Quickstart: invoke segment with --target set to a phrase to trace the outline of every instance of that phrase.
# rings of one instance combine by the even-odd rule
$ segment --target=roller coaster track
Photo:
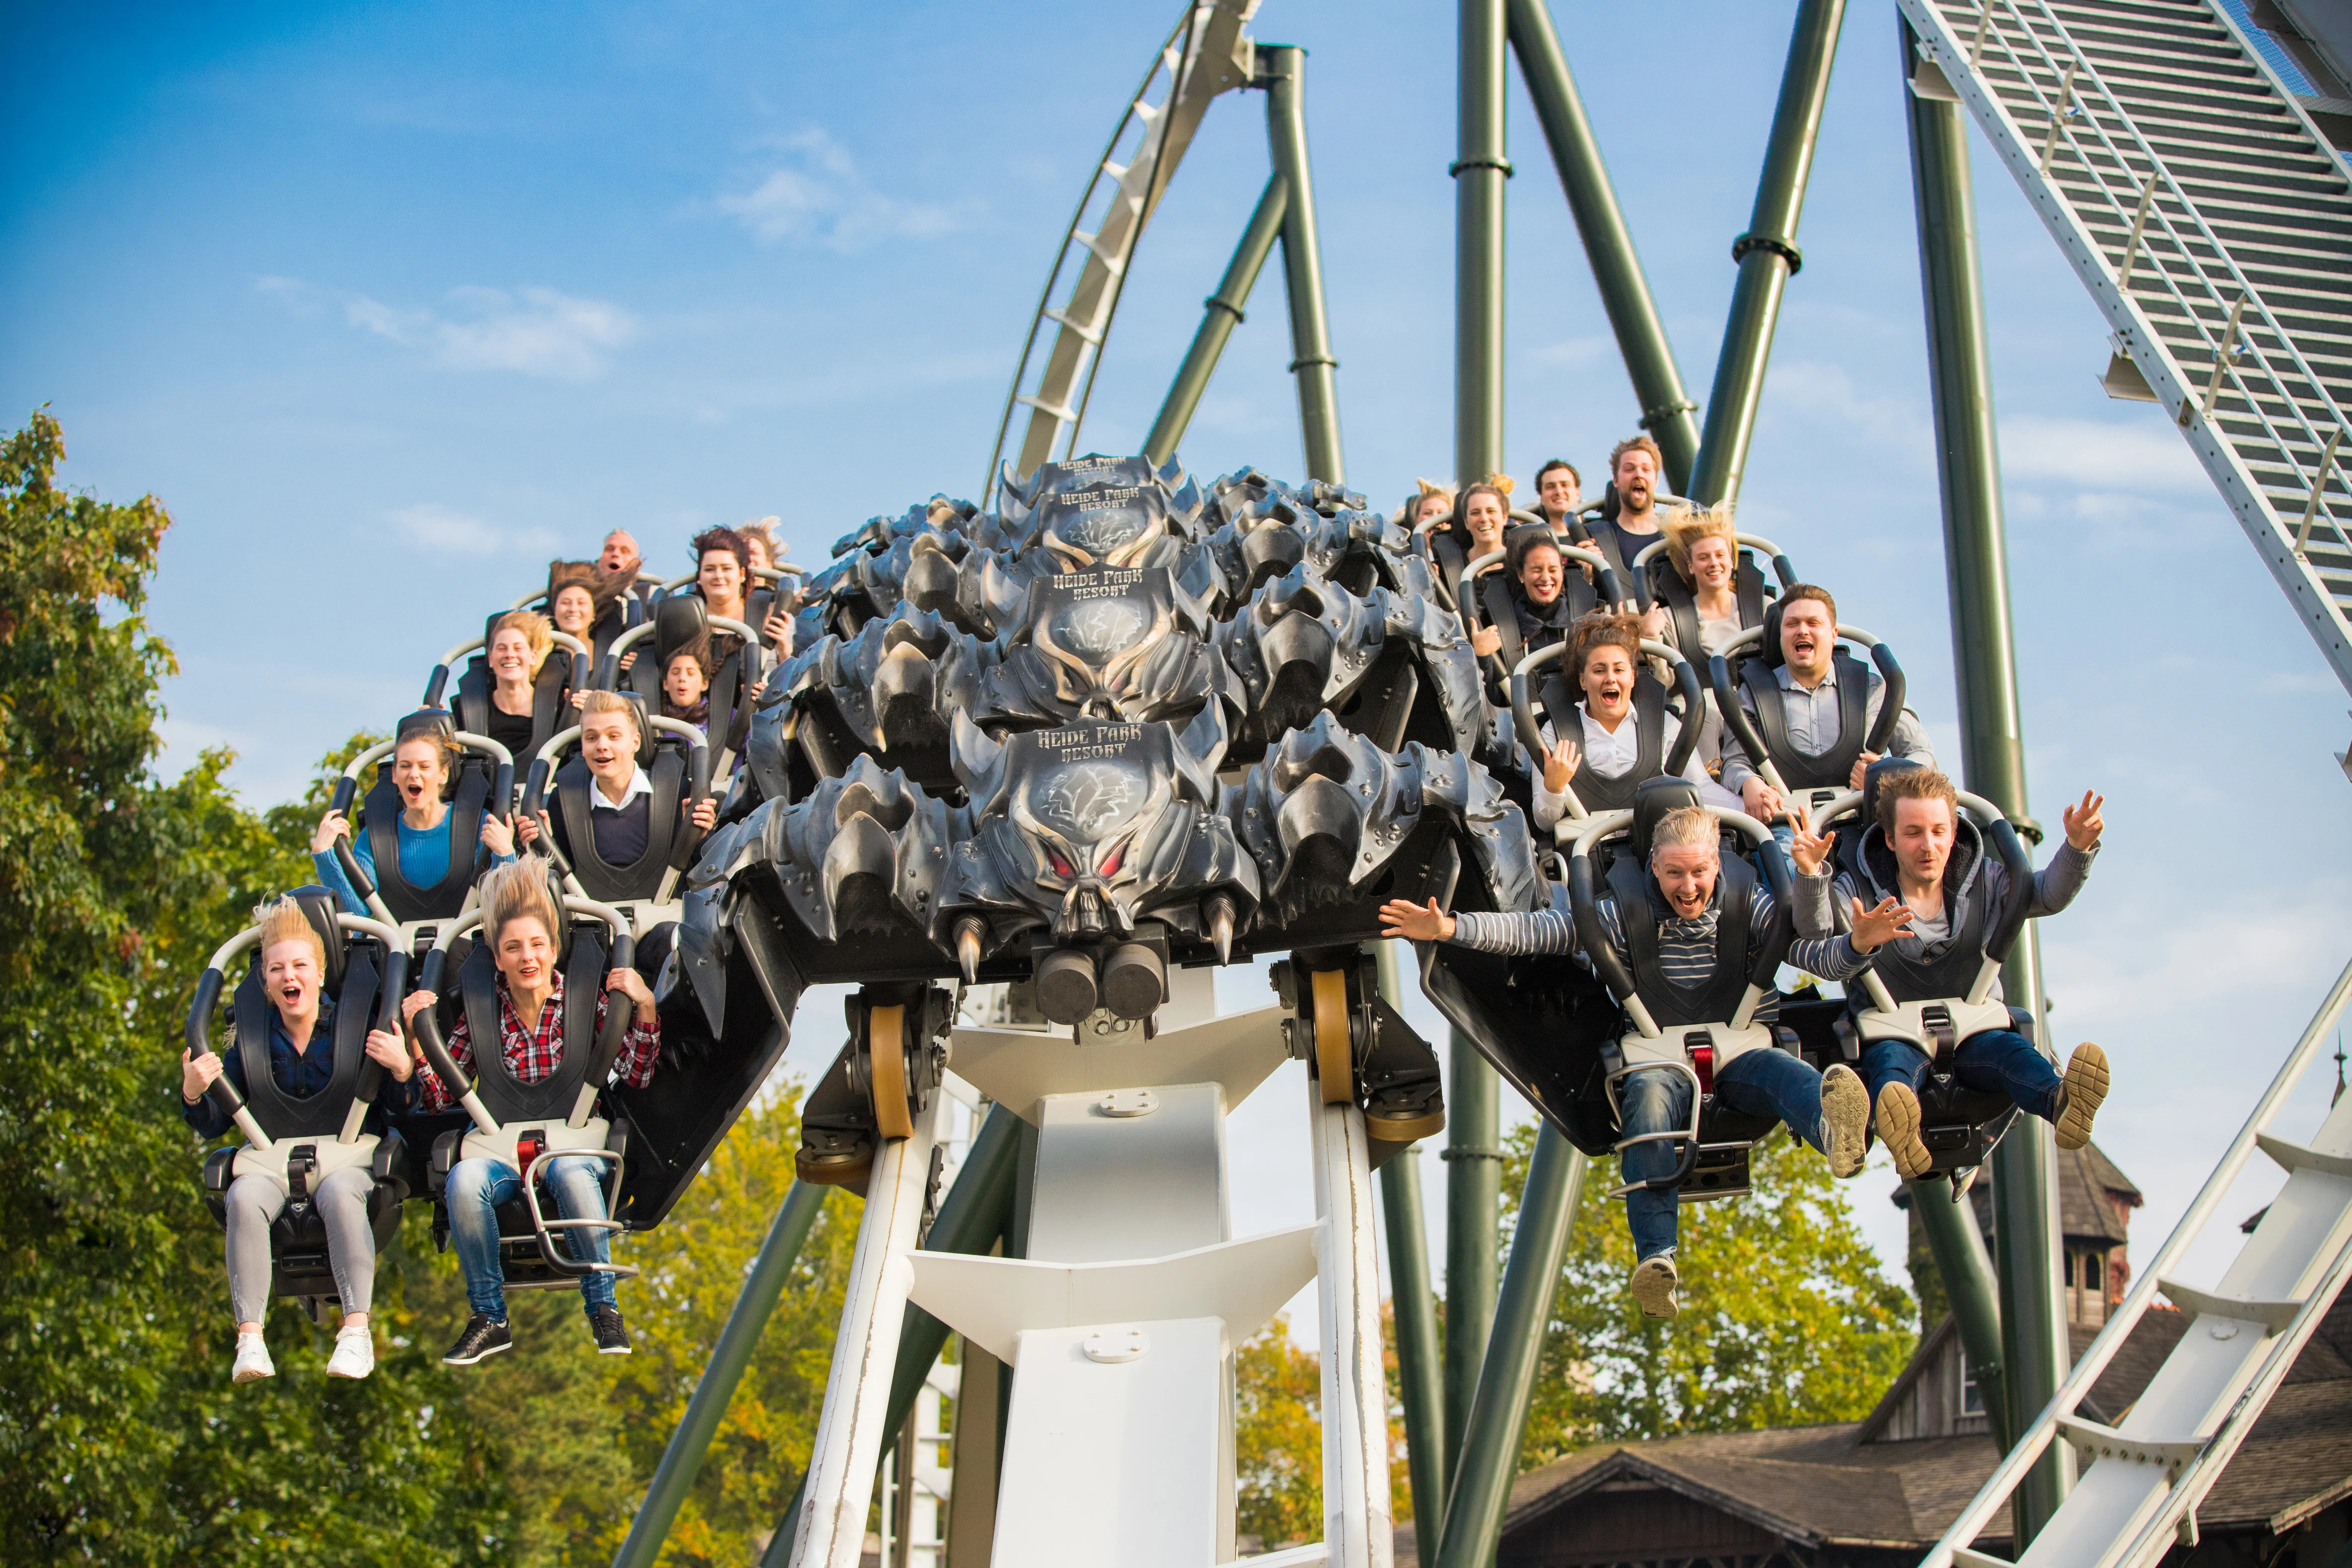
[[[2337,675],[2352,689],[2352,502],[2342,441],[2352,389],[2352,183],[2335,150],[2230,15],[2207,0],[1898,0],[1918,44],[1912,91],[1964,103],[2047,226],[2115,331],[2108,391],[2165,405]],[[2001,1562],[1971,1546],[2046,1451],[2062,1444],[2088,1469],[2016,1561],[2055,1568],[2151,1568],[2174,1544],[2197,1542],[2196,1513],[2352,1273],[2352,1100],[2338,1101],[2308,1148],[2274,1136],[2269,1128],[2352,994],[2348,967],[2171,1237],[1991,1479],[1924,1561],[1922,1568],[1989,1568]],[[2288,1172],[2286,1185],[2210,1291],[2167,1278],[2258,1149]],[[2112,1428],[2080,1416],[2080,1404],[2160,1291],[2193,1321],[2126,1416]]]
[[[1181,17],[1156,55],[1105,147],[1069,223],[1032,320],[1003,409],[982,494],[983,504],[993,487],[1017,406],[1031,409],[1014,466],[1023,474],[1058,456],[1072,456],[1106,340],[1139,239],[1212,100],[1222,92],[1250,83],[1254,47],[1241,30],[1257,8],[1258,0],[1188,1]],[[1130,130],[1140,125],[1140,132],[1124,165],[1115,161]],[[1059,306],[1054,304],[1055,289],[1073,270],[1076,276]],[[1055,329],[1039,363],[1040,341],[1049,321]],[[1091,211],[1097,215],[1092,231],[1082,228]]]
[[[1899,0],[1923,60],[1913,90],[1962,101],[2032,204],[2113,329],[2116,355],[2106,379],[2111,392],[2166,406],[2341,681],[2352,689],[2352,494],[2345,409],[2352,404],[2352,180],[2318,127],[2226,11],[2203,0]]]

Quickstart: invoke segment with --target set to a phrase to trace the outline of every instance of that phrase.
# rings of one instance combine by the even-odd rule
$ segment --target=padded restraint
[[[584,927],[572,936],[563,969],[565,990],[561,1026],[562,1049],[556,1070],[536,1084],[524,1084],[509,1071],[505,1062],[496,968],[488,941],[476,943],[460,970],[460,987],[472,1051],[476,1090],[483,1104],[501,1124],[519,1121],[558,1121],[568,1119],[595,1047],[594,1018],[606,954],[594,928]]]
[[[1639,855],[1621,856],[1610,871],[1609,881],[1625,938],[1636,990],[1661,1027],[1727,1022],[1735,1013],[1747,987],[1750,964],[1748,911],[1757,878],[1744,858],[1724,854],[1709,908],[1716,913],[1716,962],[1708,981],[1700,986],[1686,986],[1669,980],[1658,961],[1660,914],[1664,900],[1648,868],[1646,846]]]
[[[1742,663],[1740,679],[1754,705],[1758,731],[1784,782],[1790,790],[1844,787],[1867,737],[1866,707],[1871,671],[1840,647],[1833,651],[1832,663],[1838,694],[1841,731],[1838,742],[1820,756],[1803,756],[1792,745],[1776,671],[1780,665],[1778,603],[1766,615],[1765,634],[1772,658],[1750,658]]]
[[[1970,894],[1969,913],[1949,937],[1943,952],[1933,959],[1904,956],[1891,942],[1879,948],[1872,966],[1895,1003],[1963,997],[1976,980],[1985,955],[1985,942],[2000,911],[1994,907],[1986,873],[1987,847],[1977,826],[1963,813],[1959,816],[1951,859],[1946,864],[1945,909],[1948,920],[1962,892]],[[1893,855],[1874,821],[1861,834],[1861,852],[1867,860],[1874,846],[1881,855]],[[1851,991],[1858,1006],[1866,1004],[1866,994],[1858,984]]]
[[[330,961],[321,993],[336,996],[337,1007],[331,1042],[313,1041],[310,1050],[325,1045],[333,1052],[333,1070],[328,1085],[318,1094],[296,1097],[278,1086],[271,1069],[268,1037],[276,1008],[265,993],[259,951],[233,997],[234,1045],[238,1056],[248,1109],[272,1141],[331,1137],[340,1134],[365,1066],[364,1044],[376,1005],[381,980],[372,943],[349,949],[331,923],[332,899],[321,889],[303,889],[294,894],[316,926],[321,904],[328,911]]]
[[[1636,725],[1638,747],[1634,766],[1617,779],[1601,775],[1592,768],[1589,756],[1582,757],[1571,784],[1578,800],[1591,811],[1632,808],[1643,783],[1660,776],[1665,753],[1664,721],[1666,716],[1665,691],[1655,680],[1635,679],[1631,721]],[[1582,752],[1583,704],[1580,697],[1561,674],[1553,674],[1545,683],[1539,699],[1545,714],[1551,723],[1555,739],[1566,738],[1576,742]]]
[[[1696,666],[1703,666],[1700,616],[1697,611],[1695,593],[1671,563],[1670,558],[1662,555],[1659,559],[1664,569],[1653,571],[1652,589],[1656,600],[1666,607],[1673,620],[1679,650]],[[1739,551],[1734,580],[1739,622],[1743,628],[1761,626],[1766,613],[1763,575],[1747,550]],[[1777,626],[1771,646],[1778,647]]]
[[[651,785],[646,850],[634,861],[617,866],[606,861],[595,848],[591,794],[595,785],[585,762],[575,754],[558,770],[553,780],[557,810],[562,814],[566,842],[577,879],[588,898],[604,901],[650,899],[657,891],[680,829],[687,773],[686,760],[677,746],[655,747],[650,726],[642,730],[646,741],[639,752],[639,766],[646,769]]]
[[[490,769],[484,760],[469,754],[457,767],[455,795],[446,819],[450,839],[448,864],[441,880],[424,889],[408,882],[400,867],[397,825],[404,804],[388,763],[379,764],[377,779],[363,802],[363,831],[367,832],[380,896],[397,921],[450,919],[457,915],[477,872],[481,826],[490,788]]]
[[[1603,555],[1616,574],[1622,590],[1634,597],[1638,608],[1646,611],[1651,602],[1651,587],[1646,574],[1636,574],[1630,569],[1631,561],[1644,548],[1657,542],[1659,535],[1638,535],[1627,533],[1616,521],[1613,510],[1609,516],[1593,520],[1589,529],[1592,547]]]

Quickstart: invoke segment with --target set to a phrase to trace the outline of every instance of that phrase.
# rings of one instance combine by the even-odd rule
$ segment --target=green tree
[[[231,1342],[216,1227],[198,1198],[196,1146],[177,1115],[178,1023],[209,949],[240,926],[253,903],[307,874],[283,834],[241,807],[221,780],[229,755],[210,752],[177,781],[154,776],[160,683],[176,666],[140,615],[168,514],[152,498],[112,505],[56,483],[65,447],[57,422],[44,410],[0,447],[0,1484],[8,1495],[0,1551],[10,1562],[444,1563],[480,1560],[478,1521],[499,1507],[473,1458],[471,1436],[425,1415],[422,1360],[394,1353],[367,1384],[327,1388],[320,1340],[290,1308],[271,1315],[283,1375],[265,1391],[232,1390],[225,1376]]]
[[[1291,1341],[1287,1314],[1280,1314],[1236,1349],[1236,1425],[1237,1533],[1258,1536],[1269,1550],[1319,1539],[1323,1531],[1319,1359]]]
[[[1748,1197],[1682,1205],[1677,1259],[1682,1276],[1680,1316],[1672,1320],[1645,1319],[1625,1290],[1634,1258],[1621,1201],[1607,1198],[1615,1162],[1595,1162],[1583,1190],[1552,1311],[1521,1455],[1522,1468],[1541,1464],[1587,1442],[1857,1419],[1873,1406],[1916,1344],[1910,1296],[1883,1272],[1855,1224],[1846,1190],[1812,1151],[1780,1131],[1755,1148]],[[1530,1125],[1511,1135],[1504,1178],[1507,1210],[1514,1222],[1536,1134]]]

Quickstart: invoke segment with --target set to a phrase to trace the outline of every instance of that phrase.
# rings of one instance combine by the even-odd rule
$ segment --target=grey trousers
[[[281,1177],[250,1173],[234,1179],[226,1193],[226,1264],[233,1310],[237,1323],[262,1321],[269,1303],[272,1269],[269,1228],[289,1202],[289,1191]],[[331,1173],[316,1187],[313,1199],[326,1224],[331,1265],[345,1314],[370,1310],[375,1257],[366,1203],[374,1181],[365,1168],[349,1168]]]

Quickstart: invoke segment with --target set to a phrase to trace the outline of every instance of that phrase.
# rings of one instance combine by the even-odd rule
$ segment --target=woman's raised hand
[[[187,1049],[184,1048],[182,1096],[184,1101],[192,1104],[200,1098],[223,1071],[223,1062],[218,1055],[209,1051],[200,1057],[192,1057]]]
[[[1580,765],[1580,751],[1574,742],[1563,738],[1556,742],[1546,755],[1544,764],[1544,783],[1546,790],[1555,796],[1563,794],[1569,787]]]
[[[371,1030],[365,1040],[365,1056],[385,1068],[397,1082],[406,1082],[415,1071],[415,1061],[398,1036],[387,1030]]]
[[[320,819],[311,837],[310,849],[315,854],[331,853],[337,837],[349,836],[352,830],[343,812],[330,810]]]
[[[500,820],[497,816],[485,811],[482,820],[479,837],[481,844],[489,848],[494,855],[502,858],[512,858],[515,853],[515,828],[511,823]]]
[[[1433,897],[1424,905],[1403,900],[1391,900],[1379,910],[1385,936],[1421,942],[1435,942],[1450,940],[1455,931],[1454,918],[1441,910]]]

